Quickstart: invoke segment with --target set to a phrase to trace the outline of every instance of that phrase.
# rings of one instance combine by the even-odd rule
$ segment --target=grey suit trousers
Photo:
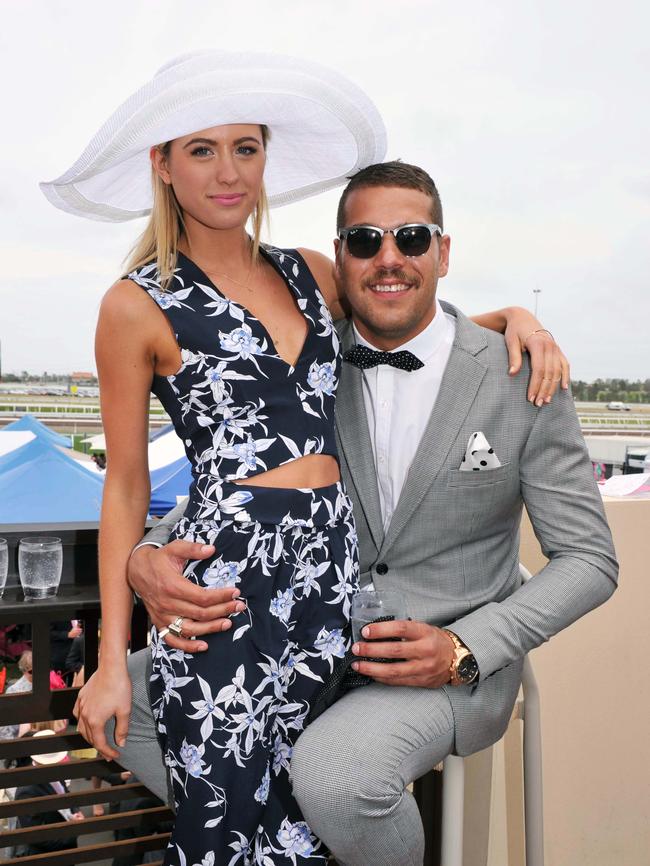
[[[375,683],[349,693],[305,730],[294,747],[291,765],[294,794],[311,829],[325,841],[341,866],[421,866],[424,854],[424,833],[417,805],[406,787],[450,754],[454,745],[454,720],[450,702],[445,690],[389,686]]]
[[[325,841],[341,866],[421,866],[424,853],[424,834],[417,806],[406,788],[409,783],[423,775],[452,752],[454,741],[454,721],[450,703],[445,691],[388,686],[372,684],[347,695],[305,730],[294,747],[291,766],[294,793],[311,829]],[[120,752],[119,762],[162,799],[171,803],[162,755],[156,735],[146,686],[151,666],[149,649],[130,655],[128,663],[133,685],[133,704],[126,746]],[[107,726],[108,739],[113,744],[113,726]]]
[[[116,745],[114,739],[114,718],[106,724],[106,735],[109,742],[120,754],[118,763],[131,772],[157,796],[173,808],[173,800],[166,770],[152,715],[148,686],[151,673],[151,651],[147,648],[129,655],[127,662],[133,689],[131,713],[126,744],[123,748]]]

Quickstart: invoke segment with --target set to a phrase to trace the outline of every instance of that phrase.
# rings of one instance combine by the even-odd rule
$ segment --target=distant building
[[[82,371],[73,371],[68,378],[68,393],[75,396],[92,397],[98,396],[97,379],[93,373]]]

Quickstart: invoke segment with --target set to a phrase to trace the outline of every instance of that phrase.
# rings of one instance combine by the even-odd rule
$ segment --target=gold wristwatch
[[[471,684],[478,677],[479,671],[477,662],[473,654],[463,643],[455,633],[445,628],[443,630],[450,638],[454,646],[454,655],[450,667],[450,684],[454,686]]]

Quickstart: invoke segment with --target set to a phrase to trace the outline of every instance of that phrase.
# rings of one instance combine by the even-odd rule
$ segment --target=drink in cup
[[[62,570],[62,544],[60,538],[52,537],[32,537],[20,539],[18,562],[20,579],[24,594],[26,600],[42,599],[56,595],[60,582]]]
[[[351,620],[353,639],[356,642],[364,639],[361,632],[364,626],[378,619],[389,618],[397,620],[402,620],[406,618],[406,609],[401,594],[397,592],[384,590],[366,590],[359,593],[352,599],[351,614]]]
[[[8,553],[8,543],[6,539],[0,537],[0,598],[2,598],[6,584],[8,573],[8,566],[9,562]]]

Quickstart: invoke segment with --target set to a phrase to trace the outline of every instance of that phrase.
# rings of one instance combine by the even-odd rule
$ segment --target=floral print
[[[349,600],[358,589],[356,538],[350,501],[340,485],[309,491],[254,487],[247,520],[225,519],[193,528],[190,538],[215,544],[219,554],[207,561],[190,562],[185,576],[202,587],[239,585],[247,609],[233,618],[232,629],[204,637],[209,650],[191,655],[168,647],[153,631],[152,706],[174,792],[177,820],[165,863],[197,865],[212,852],[217,862],[256,866],[308,862],[325,864],[326,850],[304,822],[291,793],[290,763],[293,744],[304,727],[312,697],[350,646],[348,623]],[[261,523],[271,508],[283,515],[282,523]],[[225,484],[222,494],[231,495],[232,484]]]
[[[145,265],[127,277],[143,287],[168,317],[181,351],[181,366],[174,375],[154,378],[153,390],[169,412],[195,471],[196,496],[192,500],[196,520],[218,518],[219,506],[205,489],[216,478],[225,481],[240,480],[310,454],[321,453],[337,456],[334,432],[334,400],[340,372],[339,340],[326,304],[299,252],[264,246],[260,251],[288,285],[308,326],[307,337],[295,366],[288,365],[277,353],[266,328],[248,310],[220,294],[203,272],[189,259],[179,252],[178,265],[166,291],[162,291],[154,265]]]
[[[181,350],[181,366],[174,376],[155,377],[154,390],[171,416],[192,465],[193,477],[188,508],[172,533],[177,537],[216,545],[212,559],[187,563],[185,578],[204,588],[238,587],[246,606],[226,632],[203,636],[208,651],[192,654],[169,648],[152,630],[151,704],[174,794],[177,821],[164,859],[167,866],[303,866],[326,863],[327,851],[303,819],[291,792],[290,767],[293,744],[304,727],[313,696],[349,647],[350,602],[358,587],[357,541],[350,500],[340,483],[311,491],[236,485],[236,481],[317,452],[337,456],[334,435],[334,401],[340,366],[339,342],[328,309],[299,253],[264,247],[262,253],[283,277],[308,325],[306,341],[294,367],[279,357],[265,328],[250,312],[224,296],[190,260],[181,255],[171,285],[163,292],[154,265],[146,265],[128,276],[146,290],[170,321]]]

